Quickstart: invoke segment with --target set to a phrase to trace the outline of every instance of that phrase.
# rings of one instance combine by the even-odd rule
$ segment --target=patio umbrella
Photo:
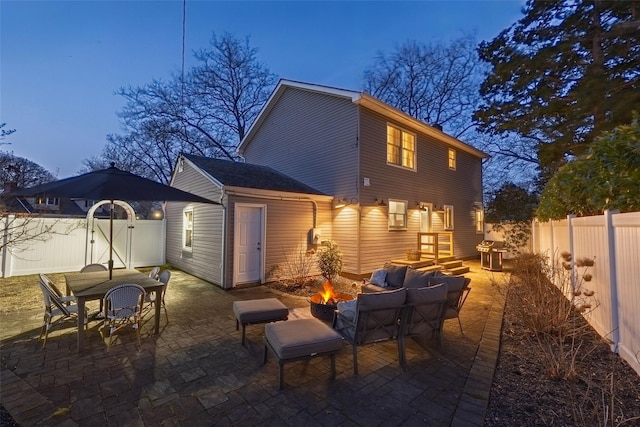
[[[10,195],[21,196],[37,196],[41,195],[91,200],[111,200],[110,211],[109,264],[109,274],[111,279],[113,267],[113,228],[114,200],[131,201],[171,201],[194,202],[214,204],[220,203],[148,179],[119,169],[112,163],[110,168],[97,170],[73,177],[14,191]]]

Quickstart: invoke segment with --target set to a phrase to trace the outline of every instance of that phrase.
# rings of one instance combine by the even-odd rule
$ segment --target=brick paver
[[[134,333],[119,336],[108,354],[98,331],[99,322],[91,322],[84,353],[76,353],[75,329],[71,328],[52,333],[44,350],[38,340],[41,311],[0,316],[2,331],[1,352],[0,401],[20,425],[301,425],[309,426],[369,425],[429,425],[482,426],[498,353],[504,300],[491,283],[491,274],[480,269],[478,263],[466,262],[471,266],[472,290],[461,315],[464,335],[460,333],[456,319],[445,322],[442,353],[435,342],[425,341],[426,349],[413,339],[407,342],[407,372],[402,372],[398,364],[396,342],[385,342],[358,348],[360,376],[353,376],[351,347],[347,344],[336,358],[336,380],[329,380],[329,364],[324,357],[285,365],[285,390],[278,391],[278,368],[272,357],[262,366],[263,325],[247,326],[247,347],[241,345],[232,310],[232,301],[276,296],[291,310],[291,317],[310,317],[307,299],[274,293],[263,287],[226,291],[182,272],[174,271],[166,296],[170,322],[161,317],[161,334],[151,335],[152,321],[142,327],[142,346],[137,348]]]

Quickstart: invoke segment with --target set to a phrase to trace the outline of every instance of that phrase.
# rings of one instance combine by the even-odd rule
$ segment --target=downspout
[[[223,244],[221,246],[221,262],[222,264],[220,270],[221,272],[220,283],[223,289],[227,289],[225,281],[226,273],[227,261],[226,257],[227,255],[226,246],[228,243],[228,235],[227,219],[228,199],[225,195],[226,193],[223,188],[220,199],[220,203],[222,208],[222,240]]]
[[[356,192],[358,203],[357,215],[356,248],[357,254],[356,258],[357,262],[356,268],[359,275],[361,272],[361,230],[362,226],[361,221],[362,216],[361,213],[361,196],[360,191],[361,175],[360,177],[361,169],[361,154],[359,140],[359,136],[361,133],[361,107],[357,106],[356,144],[357,154],[357,173]]]

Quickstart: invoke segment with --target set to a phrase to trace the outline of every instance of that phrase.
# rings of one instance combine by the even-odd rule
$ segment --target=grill
[[[504,241],[498,241],[484,240],[475,247],[480,254],[481,262],[481,268],[486,270],[495,271],[502,271],[503,255],[507,251],[504,247]]]

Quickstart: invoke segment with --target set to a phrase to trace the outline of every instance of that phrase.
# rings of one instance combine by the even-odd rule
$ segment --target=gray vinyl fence
[[[0,217],[0,243],[2,247],[0,255],[1,278],[41,273],[56,273],[78,271],[85,265],[91,263],[100,263],[107,265],[109,258],[109,219],[94,219],[88,224],[86,219],[50,218],[21,218],[12,216]],[[114,220],[114,268],[132,268],[165,264],[165,251],[166,234],[165,220]]]
[[[550,262],[554,262],[555,256],[565,251],[572,254],[574,260],[580,258],[595,258],[595,265],[589,270],[593,277],[587,286],[594,291],[598,305],[587,319],[596,331],[611,342],[611,349],[625,359],[640,375],[640,212],[620,213],[606,210],[604,215],[585,217],[569,217],[563,220],[541,223],[534,220],[532,229],[533,251],[548,255]]]

